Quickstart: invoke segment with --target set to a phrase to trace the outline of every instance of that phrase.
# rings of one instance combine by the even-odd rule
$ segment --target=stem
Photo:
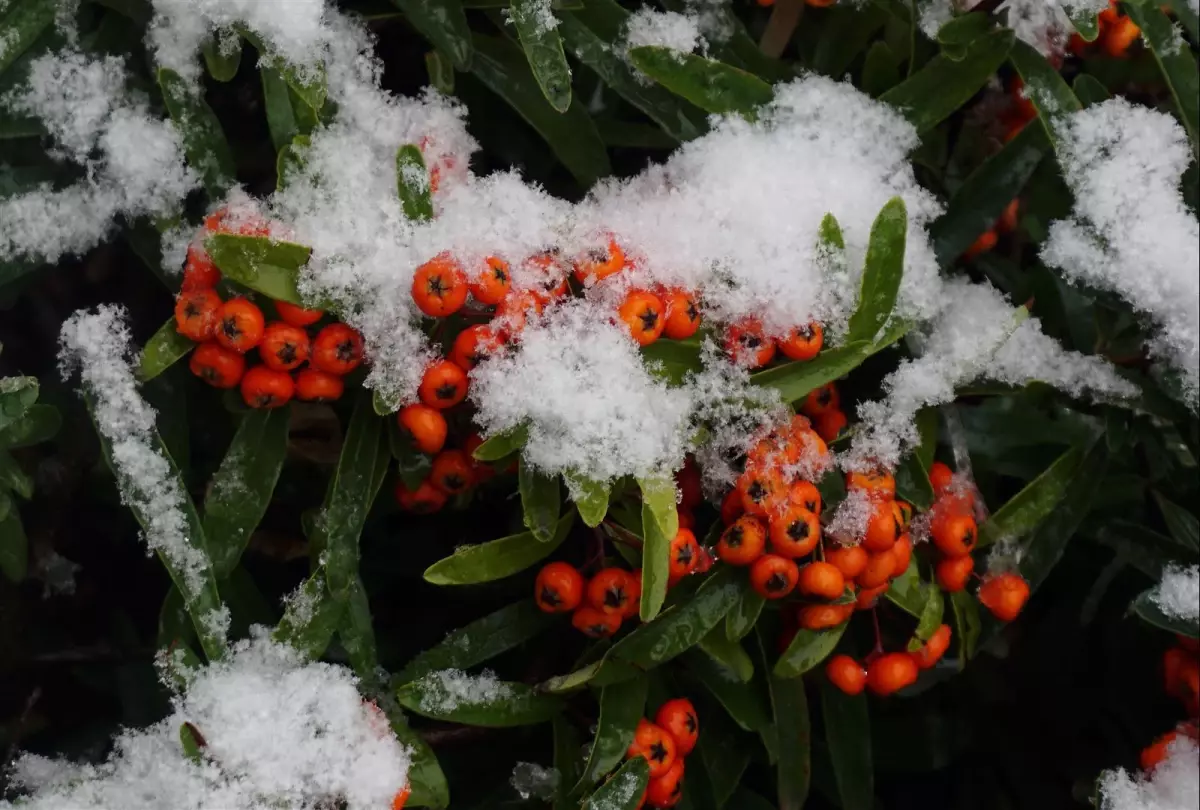
[[[880,627],[878,617],[878,610],[876,606],[871,609],[875,639],[875,645],[872,653],[872,657],[883,652],[883,648]]]
[[[760,41],[760,49],[766,55],[772,58],[779,58],[790,41],[803,15],[805,4],[804,0],[778,0],[772,9],[771,14]]]

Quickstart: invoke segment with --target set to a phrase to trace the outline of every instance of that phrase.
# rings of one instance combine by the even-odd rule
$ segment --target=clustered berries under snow
[[[59,190],[45,184],[30,192],[0,200],[0,261],[20,259],[55,262],[65,255],[79,254],[101,242],[109,232],[115,217],[164,216],[175,211],[183,198],[196,184],[195,174],[185,166],[180,134],[171,122],[150,117],[143,102],[126,93],[124,65],[115,57],[94,58],[69,50],[32,60],[27,85],[0,101],[15,112],[40,118],[58,145],[57,156],[74,161],[86,169],[86,178]]]
[[[95,312],[78,311],[61,327],[60,363],[65,377],[78,370],[86,394],[95,402],[92,411],[98,432],[111,447],[111,455],[123,503],[137,511],[145,519],[145,539],[149,548],[163,555],[182,576],[188,589],[199,592],[209,563],[205,551],[193,544],[184,512],[184,494],[167,458],[155,448],[155,413],[138,391],[132,364],[134,355],[124,309],[116,306],[100,306]]]
[[[1153,320],[1160,331],[1154,344],[1156,352],[1180,372],[1188,395],[1194,398],[1200,385],[1200,282],[1200,224],[1183,202],[1179,181],[1193,156],[1185,133],[1172,116],[1115,98],[1067,116],[1059,126],[1057,152],[1066,181],[1075,195],[1075,208],[1070,219],[1053,222],[1041,258],[1060,269],[1072,281],[1115,292]]]
[[[14,786],[33,792],[30,798],[14,802],[0,801],[1,810],[165,810],[309,810],[344,800],[347,810],[382,810],[406,783],[411,756],[358,693],[356,679],[344,667],[306,662],[297,651],[259,636],[234,647],[228,658],[196,671],[185,692],[175,698],[171,715],[147,729],[122,731],[107,762],[100,765],[78,765],[27,755],[17,760],[12,773]],[[187,757],[179,740],[182,724],[189,723],[204,740],[199,763]]]
[[[1132,776],[1122,769],[1106,772],[1099,780],[1100,810],[1183,810],[1200,806],[1200,770],[1196,764],[1200,751],[1192,740],[1181,733],[1168,747],[1168,757],[1149,774]]]
[[[1191,567],[1169,566],[1165,569],[1161,580],[1152,593],[1152,599],[1162,612],[1168,616],[1194,622],[1200,619],[1200,565]]]

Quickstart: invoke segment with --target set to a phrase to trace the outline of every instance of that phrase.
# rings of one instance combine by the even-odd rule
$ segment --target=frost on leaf
[[[457,669],[447,669],[429,673],[417,682],[421,691],[420,703],[423,710],[431,713],[444,714],[452,712],[460,707],[492,703],[511,696],[511,689],[491,672],[486,670],[476,677]]]
[[[705,47],[705,41],[700,30],[700,21],[697,16],[670,11],[661,12],[649,7],[641,7],[627,19],[624,37],[627,48],[633,48],[647,46],[658,46],[684,52],[688,52]]]

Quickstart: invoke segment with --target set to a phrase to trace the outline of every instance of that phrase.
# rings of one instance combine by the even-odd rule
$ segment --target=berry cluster
[[[1190,719],[1179,724],[1177,728],[1161,736],[1141,752],[1140,763],[1144,771],[1151,771],[1168,756],[1168,748],[1181,734],[1200,744],[1200,640],[1178,635],[1176,645],[1166,651],[1163,657],[1164,688],[1168,695],[1177,699],[1182,703]]]
[[[653,723],[645,719],[639,721],[634,734],[634,738],[627,751],[627,757],[644,757],[649,765],[650,782],[636,807],[671,808],[682,799],[686,757],[694,750],[699,736],[698,715],[692,703],[684,697],[667,701],[659,708]]]
[[[548,613],[572,613],[572,626],[591,638],[605,638],[615,634],[623,622],[638,615],[641,586],[640,571],[629,572],[615,567],[604,568],[589,580],[585,580],[579,570],[566,562],[552,562],[542,568],[535,581],[535,601],[540,609]]]

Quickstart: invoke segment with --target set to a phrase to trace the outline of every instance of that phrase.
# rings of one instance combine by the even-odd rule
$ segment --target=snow
[[[288,647],[268,641],[260,632],[254,639],[239,643],[228,658],[200,670],[185,692],[175,698],[170,716],[143,730],[125,730],[116,737],[110,758],[101,765],[77,765],[31,756],[20,757],[13,770],[13,783],[33,793],[29,800],[0,801],[0,808],[30,810],[214,810],[307,810],[342,798],[349,810],[378,810],[389,806],[393,795],[406,784],[410,752],[372,718],[374,712],[358,694],[356,679],[344,667],[308,662]],[[200,763],[186,757],[180,743],[180,727],[189,722],[205,740]]]
[[[1070,218],[1052,223],[1041,258],[1061,270],[1070,281],[1117,293],[1156,324],[1159,331],[1151,349],[1181,373],[1186,394],[1194,399],[1200,386],[1200,279],[1195,271],[1200,264],[1200,225],[1186,207],[1180,192],[1180,177],[1192,158],[1185,132],[1171,115],[1134,105],[1119,97],[1072,114],[1059,125],[1057,154],[1067,183],[1075,195],[1075,207]]]
[[[534,32],[543,34],[557,29],[558,22],[552,11],[550,0],[523,0],[524,2],[514,3],[509,6],[506,13],[515,21],[523,24],[527,21],[532,22]]]
[[[656,46],[668,48],[687,53],[706,46],[700,30],[700,22],[698,16],[669,11],[663,12],[644,6],[631,14],[626,23],[624,37],[627,48]]]
[[[1200,752],[1194,742],[1182,734],[1168,747],[1169,757],[1158,765],[1151,774],[1132,776],[1122,769],[1104,773],[1099,780],[1100,810],[1190,810],[1200,805],[1200,768],[1197,763]]]
[[[544,800],[553,800],[562,776],[556,769],[529,762],[518,762],[514,767],[510,782],[514,789],[522,799],[527,800],[531,797]]]
[[[155,413],[139,392],[133,371],[134,353],[123,307],[101,306],[94,311],[79,310],[65,322],[60,333],[60,362],[64,378],[78,370],[86,395],[94,401],[93,416],[98,431],[110,445],[113,465],[123,503],[139,512],[145,520],[144,538],[150,550],[161,553],[182,576],[191,592],[199,592],[209,562],[203,549],[193,544],[184,512],[185,495],[165,456],[155,446]]]
[[[1171,565],[1165,569],[1161,580],[1152,593],[1151,599],[1167,616],[1193,622],[1200,620],[1200,566],[1183,567]]]
[[[420,703],[423,711],[438,714],[450,713],[461,707],[492,703],[510,697],[512,689],[487,669],[475,677],[459,669],[447,669],[429,673],[416,682],[420,689]]]

